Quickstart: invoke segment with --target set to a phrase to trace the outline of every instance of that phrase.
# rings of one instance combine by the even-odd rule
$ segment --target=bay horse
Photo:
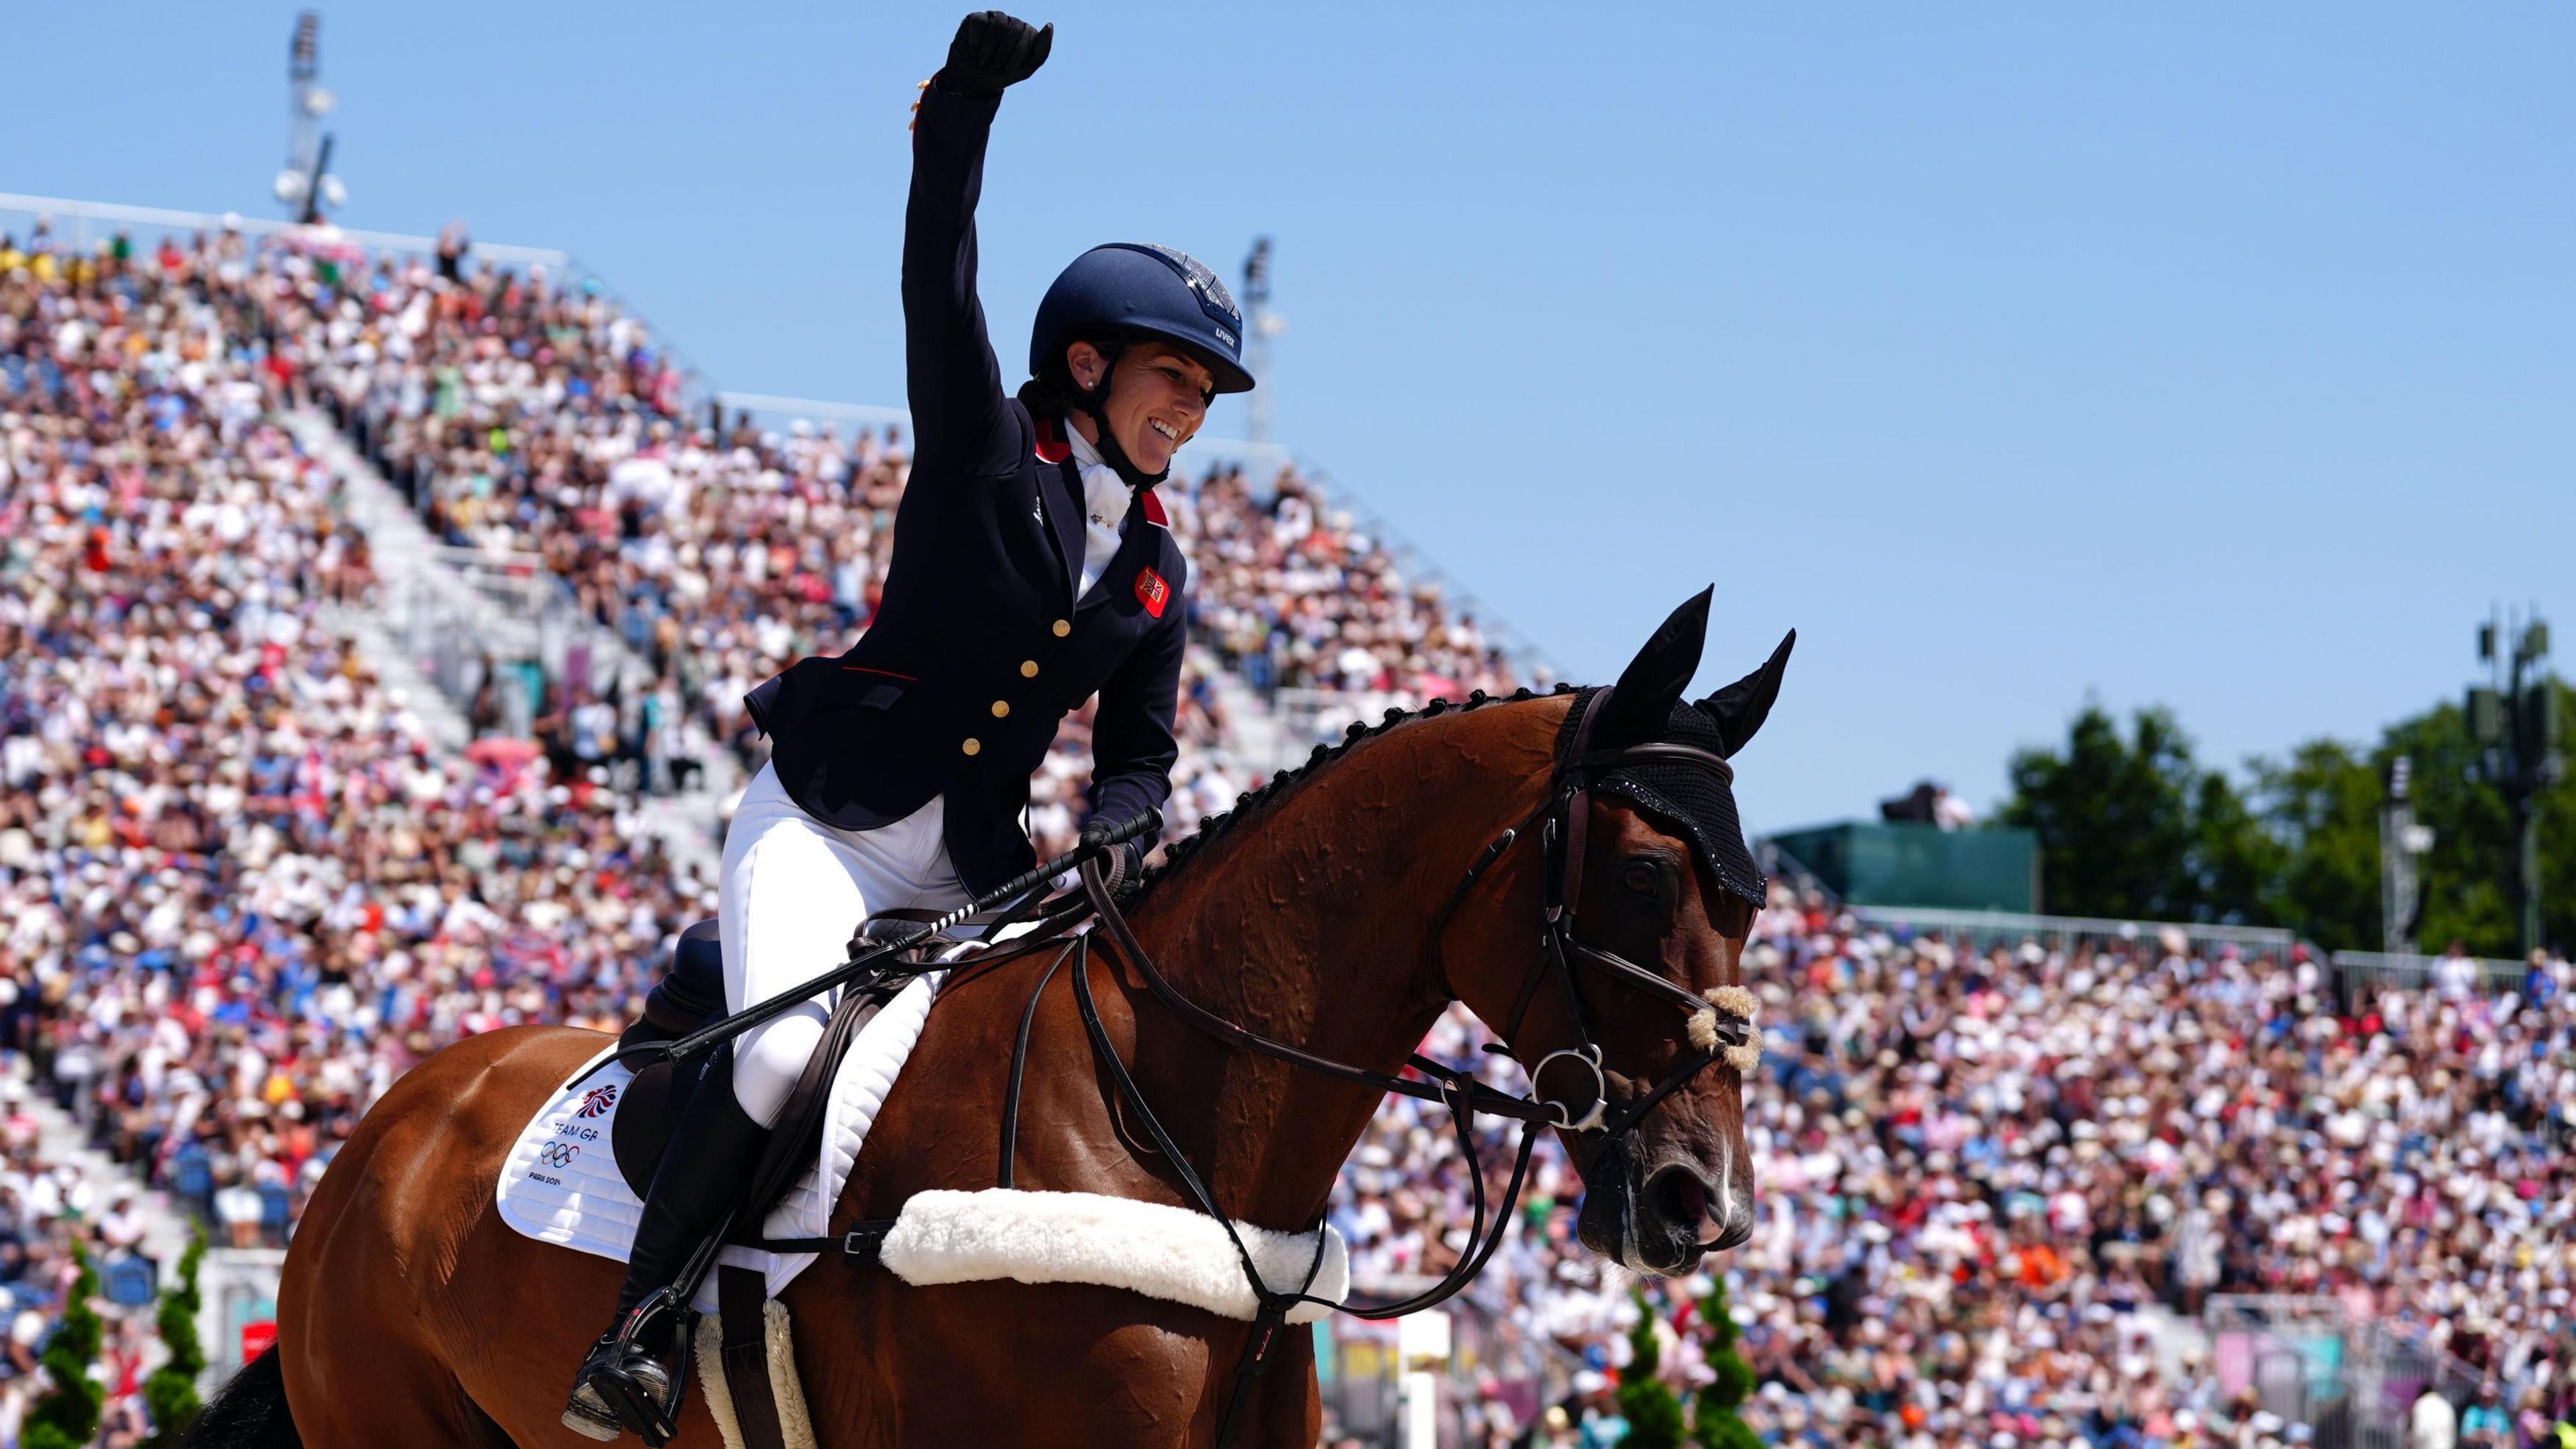
[[[1546,990],[1550,854],[1509,842],[1562,796],[1569,718],[1604,700],[1586,727],[1595,750],[1649,745],[1678,760],[1674,728],[1732,755],[1767,713],[1789,645],[1754,675],[1694,706],[1680,698],[1699,661],[1708,593],[1670,618],[1612,690],[1519,695],[1391,715],[1215,818],[1146,884],[1128,935],[1197,1007],[1322,1056],[1395,1074],[1450,1000],[1462,1001],[1537,1072],[1589,1188],[1577,1223],[1584,1244],[1643,1274],[1678,1274],[1750,1235],[1754,1209],[1737,1065],[1696,1072],[1668,1002],[1608,975],[1577,970]],[[608,1038],[587,1029],[528,1026],[492,1031],[443,1048],[401,1078],[364,1117],[313,1193],[282,1270],[277,1346],[238,1375],[187,1442],[342,1449],[579,1443],[558,1421],[564,1386],[618,1285],[617,1264],[522,1237],[497,1216],[495,1176],[524,1123]],[[1041,990],[1042,954],[951,977],[852,1170],[831,1225],[886,1218],[922,1190],[990,1188],[996,1179],[1006,1064],[1036,989],[1017,1137],[1016,1186],[1193,1206],[1112,1093],[1068,979],[1081,971],[1135,1086],[1230,1217],[1294,1232],[1315,1224],[1381,1093],[1220,1042],[1154,998],[1132,960],[1097,933],[1081,967]],[[1253,1326],[1118,1288],[1000,1281],[923,1287],[824,1258],[787,1288],[801,1378],[824,1449],[870,1446],[1209,1446]],[[1559,853],[1574,947],[1694,996],[1734,987],[1758,889],[1727,799],[1732,851],[1714,864],[1686,822],[1604,789],[1575,797]],[[1291,1332],[1249,1394],[1239,1444],[1311,1449],[1321,1426],[1310,1334]],[[701,1394],[689,1396],[675,1444],[718,1446]],[[1589,1104],[1633,1113],[1623,1133],[1580,1132],[1573,1113]]]

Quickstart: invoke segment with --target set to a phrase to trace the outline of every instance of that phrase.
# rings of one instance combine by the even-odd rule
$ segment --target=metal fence
[[[2337,951],[2332,960],[2346,1010],[2358,1009],[2381,991],[2437,989],[2492,995],[2521,989],[2528,977],[2529,966],[2518,961],[2462,956],[2431,957],[2363,951]]]
[[[1337,1316],[1317,1325],[1318,1369],[1323,1401],[1338,1436],[1377,1449],[1421,1449],[1469,1442],[1470,1417],[1483,1405],[1498,1406],[1520,1427],[1535,1423],[1548,1405],[1565,1399],[1582,1360],[1554,1340],[1530,1331],[1464,1294],[1444,1305],[1392,1323]],[[1430,1278],[1366,1285],[1359,1296],[1375,1299],[1399,1298],[1430,1286]]]
[[[2412,1331],[2380,1322],[2354,1324],[2339,1299],[2272,1295],[2216,1295],[2206,1304],[2202,1318],[2211,1340],[2211,1366],[2224,1398],[2251,1395],[2257,1407],[2293,1424],[2307,1425],[2317,1449],[2408,1449],[2413,1405],[2428,1390],[2439,1392],[2457,1410],[2477,1393],[2483,1378],[2475,1368],[2434,1348]]]
[[[1352,723],[1377,723],[1390,708],[1412,708],[1422,703],[1411,696],[1379,691],[1345,691],[1282,686],[1268,692],[1272,713],[1277,723],[1276,761],[1264,762],[1274,769],[1288,769],[1304,762],[1315,746],[1339,743]]]
[[[1922,907],[1852,906],[1850,912],[1865,924],[1898,933],[1937,934],[1950,941],[1985,948],[2035,943],[2050,950],[2072,950],[2082,946],[2127,950],[2154,948],[2177,940],[2198,955],[2233,947],[2245,955],[2286,958],[2301,942],[2294,932],[2280,929],[2183,922],[2135,921]]]

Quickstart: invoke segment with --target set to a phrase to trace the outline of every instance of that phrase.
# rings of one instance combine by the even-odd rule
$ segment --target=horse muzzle
[[[1578,1237],[1587,1247],[1633,1271],[1656,1276],[1677,1276],[1693,1270],[1706,1250],[1737,1247],[1751,1236],[1753,1220],[1749,1195],[1711,1181],[1705,1167],[1684,1157],[1667,1157],[1647,1168],[1639,1160],[1624,1136],[1607,1144],[1597,1153],[1585,1175],[1586,1194],[1577,1219]],[[1717,1228],[1714,1239],[1702,1239],[1702,1226],[1713,1221]]]

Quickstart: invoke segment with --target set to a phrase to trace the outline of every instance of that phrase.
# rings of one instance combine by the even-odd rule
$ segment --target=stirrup
[[[673,1287],[665,1287],[650,1295],[631,1312],[615,1333],[595,1347],[580,1371],[573,1396],[562,1417],[565,1426],[595,1439],[614,1437],[582,1392],[586,1389],[619,1425],[638,1434],[651,1449],[660,1449],[675,1436],[686,1391],[697,1312]],[[638,1340],[665,1315],[671,1320],[671,1362],[643,1347]]]

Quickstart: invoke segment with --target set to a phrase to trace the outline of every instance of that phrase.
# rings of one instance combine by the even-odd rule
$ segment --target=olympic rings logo
[[[545,1166],[560,1169],[568,1167],[577,1157],[580,1151],[579,1147],[557,1141],[551,1141],[544,1145],[537,1154],[538,1161]]]

